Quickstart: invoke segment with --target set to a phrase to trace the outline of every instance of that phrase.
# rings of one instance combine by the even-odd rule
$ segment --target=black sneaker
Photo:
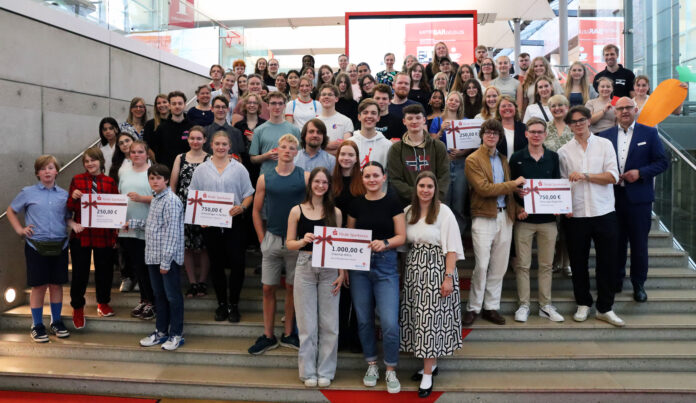
[[[278,341],[275,336],[271,338],[266,337],[265,334],[257,338],[257,339],[254,345],[249,348],[248,352],[253,355],[259,355],[264,353],[269,350],[277,348],[279,345]]]
[[[299,339],[297,335],[293,334],[287,336],[283,335],[280,340],[280,345],[297,350],[299,350]]]
[[[68,330],[61,320],[56,322],[52,323],[51,322],[50,329],[51,333],[56,335],[59,338],[66,338],[70,336],[70,334]]]
[[[198,295],[198,284],[196,283],[191,283],[189,287],[185,294],[186,298],[192,298]]]
[[[216,308],[215,315],[215,321],[223,321],[227,319],[229,315],[228,307],[227,304],[222,303]]]
[[[146,307],[147,303],[143,301],[141,301],[137,306],[132,309],[131,314],[132,317],[140,318],[142,314],[145,307]]]
[[[49,338],[45,327],[43,323],[35,325],[31,327],[31,336],[32,340],[38,343],[44,343],[49,342]]]
[[[232,304],[229,306],[228,313],[229,311],[228,317],[228,321],[232,323],[238,323],[241,319],[239,311],[238,306],[237,304]]]
[[[156,317],[156,313],[154,305],[149,303],[143,308],[142,313],[139,317],[144,320],[151,320],[155,318]]]

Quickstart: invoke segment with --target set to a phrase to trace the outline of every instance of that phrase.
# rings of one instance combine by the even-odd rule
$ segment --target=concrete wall
[[[121,122],[127,117],[129,102],[135,96],[143,97],[150,105],[158,93],[181,89],[190,99],[196,86],[208,81],[207,77],[130,52],[99,40],[95,40],[0,8],[0,117],[0,213],[4,211],[22,187],[35,183],[33,164],[37,156],[48,153],[53,154],[64,164],[98,139],[98,123],[104,116],[112,116]],[[23,247],[6,220],[0,221],[0,295],[10,285],[22,290],[25,285]],[[59,184],[67,188],[71,177],[82,170],[78,163],[59,177]],[[0,311],[8,306],[0,296]],[[148,116],[152,116],[152,108],[149,104]],[[122,42],[127,38],[118,38]]]

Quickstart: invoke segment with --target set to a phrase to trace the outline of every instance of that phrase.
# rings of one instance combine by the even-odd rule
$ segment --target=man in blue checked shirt
[[[169,188],[170,169],[166,166],[161,164],[155,164],[148,169],[148,180],[154,196],[151,202],[145,230],[146,243],[145,252],[145,261],[147,265],[155,298],[155,305],[157,310],[156,329],[152,334],[140,340],[140,346],[147,347],[162,344],[162,350],[176,350],[179,346],[184,344],[183,331],[183,300],[180,283],[180,272],[184,257],[184,227],[183,206],[180,200]]]

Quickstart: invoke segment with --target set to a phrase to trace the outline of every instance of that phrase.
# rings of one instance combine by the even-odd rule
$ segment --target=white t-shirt
[[[340,113],[336,112],[336,113],[329,117],[319,116],[319,118],[326,125],[327,133],[330,142],[339,139],[343,139],[345,133],[351,133],[355,130],[351,119]]]
[[[108,176],[108,173],[112,164],[113,153],[114,153],[115,148],[115,144],[112,146],[107,143],[108,144],[100,146],[100,150],[101,150],[105,160],[104,169],[106,170],[104,171]]]
[[[432,224],[427,224],[423,217],[415,224],[408,224],[406,229],[407,243],[422,243],[441,246],[443,253],[454,252],[457,256],[457,260],[463,260],[465,259],[460,230],[455,217],[451,210],[443,203],[441,203],[436,221]],[[407,206],[404,211],[409,220],[409,212],[412,206]]]
[[[286,106],[285,112],[285,116],[293,117],[293,124],[301,130],[306,122],[314,118],[319,116],[322,110],[321,104],[317,101],[311,99],[307,102],[303,102],[298,98],[295,100],[289,101]]]
[[[510,129],[504,128],[505,135],[506,147],[507,152],[506,156],[508,160],[512,155],[514,151],[514,130]]]

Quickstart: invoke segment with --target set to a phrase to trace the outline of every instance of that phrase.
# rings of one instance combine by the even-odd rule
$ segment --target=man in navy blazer
[[[631,269],[630,274],[634,292],[634,299],[638,302],[645,302],[647,298],[644,288],[648,270],[648,235],[651,225],[651,212],[654,199],[654,177],[668,169],[669,161],[657,132],[655,128],[635,123],[637,110],[635,102],[626,96],[617,101],[615,108],[618,125],[602,132],[597,135],[609,139],[613,144],[617,155],[620,177],[619,183],[614,186],[616,212],[619,223],[618,263],[619,267],[615,291],[621,292],[625,271],[628,241],[631,246]]]

